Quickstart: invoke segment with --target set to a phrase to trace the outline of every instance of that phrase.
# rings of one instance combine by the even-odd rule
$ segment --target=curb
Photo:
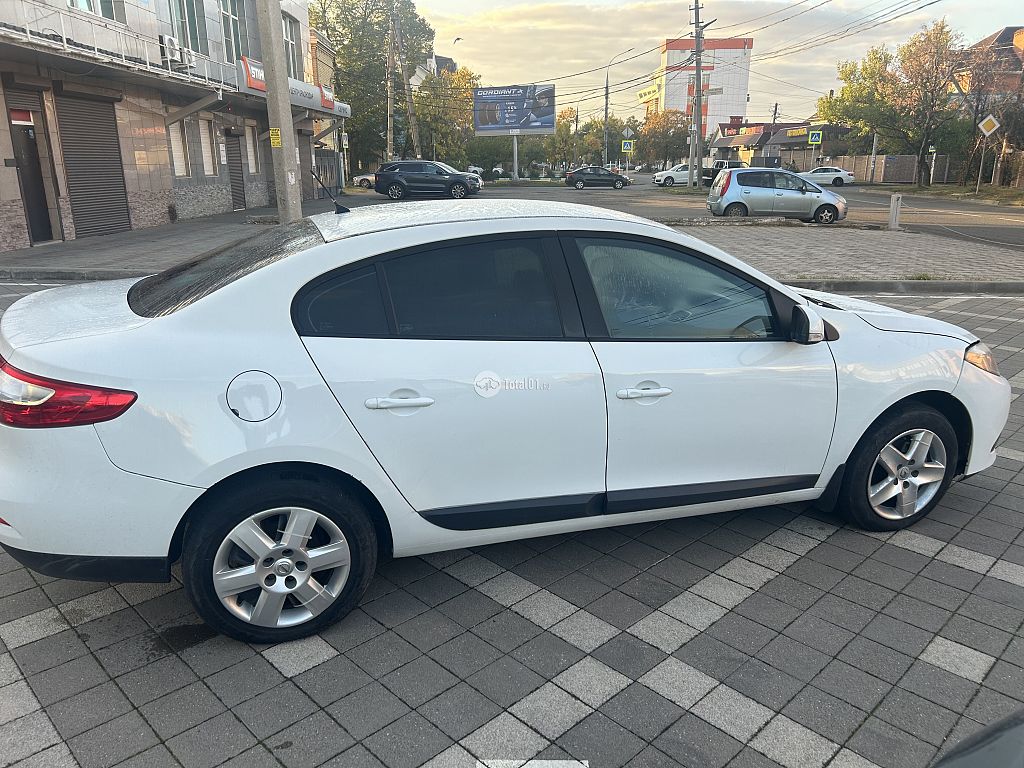
[[[915,295],[942,294],[957,294],[1024,295],[1024,281],[928,280],[852,280],[821,278],[822,279],[779,280],[793,287],[829,292],[888,293]]]

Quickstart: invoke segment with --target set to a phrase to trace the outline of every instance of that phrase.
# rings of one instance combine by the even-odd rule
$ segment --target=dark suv
[[[565,185],[580,189],[596,186],[606,186],[621,189],[630,184],[631,180],[626,176],[609,170],[599,166],[585,166],[568,172],[565,177]]]
[[[481,187],[480,176],[459,171],[444,163],[434,161],[414,160],[402,160],[383,164],[375,175],[375,191],[396,200],[402,199],[410,195],[422,194],[443,195],[458,199],[464,198],[479,191]]]

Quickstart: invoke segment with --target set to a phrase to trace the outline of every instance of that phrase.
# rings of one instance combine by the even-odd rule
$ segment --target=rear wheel
[[[407,193],[405,187],[401,184],[397,183],[393,183],[387,187],[387,195],[394,200],[399,200],[405,197]]]
[[[614,189],[619,190],[623,189],[624,185],[624,181],[618,179],[614,181],[613,185]]]
[[[468,193],[467,187],[461,183],[454,183],[449,189],[450,196],[455,199],[462,199],[466,197]]]
[[[359,181],[359,186],[367,189],[371,187],[371,183],[369,179],[363,179]]]
[[[843,178],[837,177],[832,182],[833,186],[843,186],[844,182]]]
[[[838,217],[838,211],[833,205],[822,205],[815,213],[814,220],[820,224],[830,224],[835,223]]]
[[[743,217],[747,215],[747,209],[742,203],[732,203],[725,208],[724,215],[727,217]]]
[[[868,530],[890,531],[907,527],[926,516],[939,502],[951,483],[958,461],[959,449],[956,433],[946,418],[936,410],[923,405],[912,405],[907,409],[889,416],[873,426],[861,440],[848,461],[840,496],[840,507],[853,522]]]
[[[671,176],[669,176],[665,178],[663,182],[664,186],[670,187],[674,185],[674,178]]]
[[[337,484],[298,478],[257,483],[224,496],[214,497],[196,515],[186,531],[182,561],[184,588],[200,617],[218,631],[245,642],[276,643],[307,636],[338,620],[353,609],[369,584],[376,566],[377,544],[375,530],[361,504]]]
[[[584,189],[586,183],[582,180],[578,180],[574,182],[574,187],[579,190]]]

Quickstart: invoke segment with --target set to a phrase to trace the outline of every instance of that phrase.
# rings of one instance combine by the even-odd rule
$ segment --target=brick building
[[[274,203],[273,177],[255,0],[3,0],[0,4],[0,115],[0,250],[131,229]],[[310,173],[316,140],[333,133],[350,111],[331,91],[333,49],[309,29],[306,5],[296,0],[280,0],[298,150],[295,160],[307,199],[314,194]]]

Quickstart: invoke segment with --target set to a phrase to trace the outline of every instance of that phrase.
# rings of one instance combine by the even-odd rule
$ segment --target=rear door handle
[[[782,192],[776,192],[776,196],[783,196],[784,193]]]
[[[621,389],[616,392],[617,399],[630,400],[648,398],[658,398],[667,396],[672,394],[672,389],[665,387],[660,387],[646,389],[630,388]]]
[[[365,401],[365,407],[372,410],[383,409],[418,408],[426,407],[434,404],[434,399],[427,397],[399,398],[383,397],[384,398],[370,398]]]

